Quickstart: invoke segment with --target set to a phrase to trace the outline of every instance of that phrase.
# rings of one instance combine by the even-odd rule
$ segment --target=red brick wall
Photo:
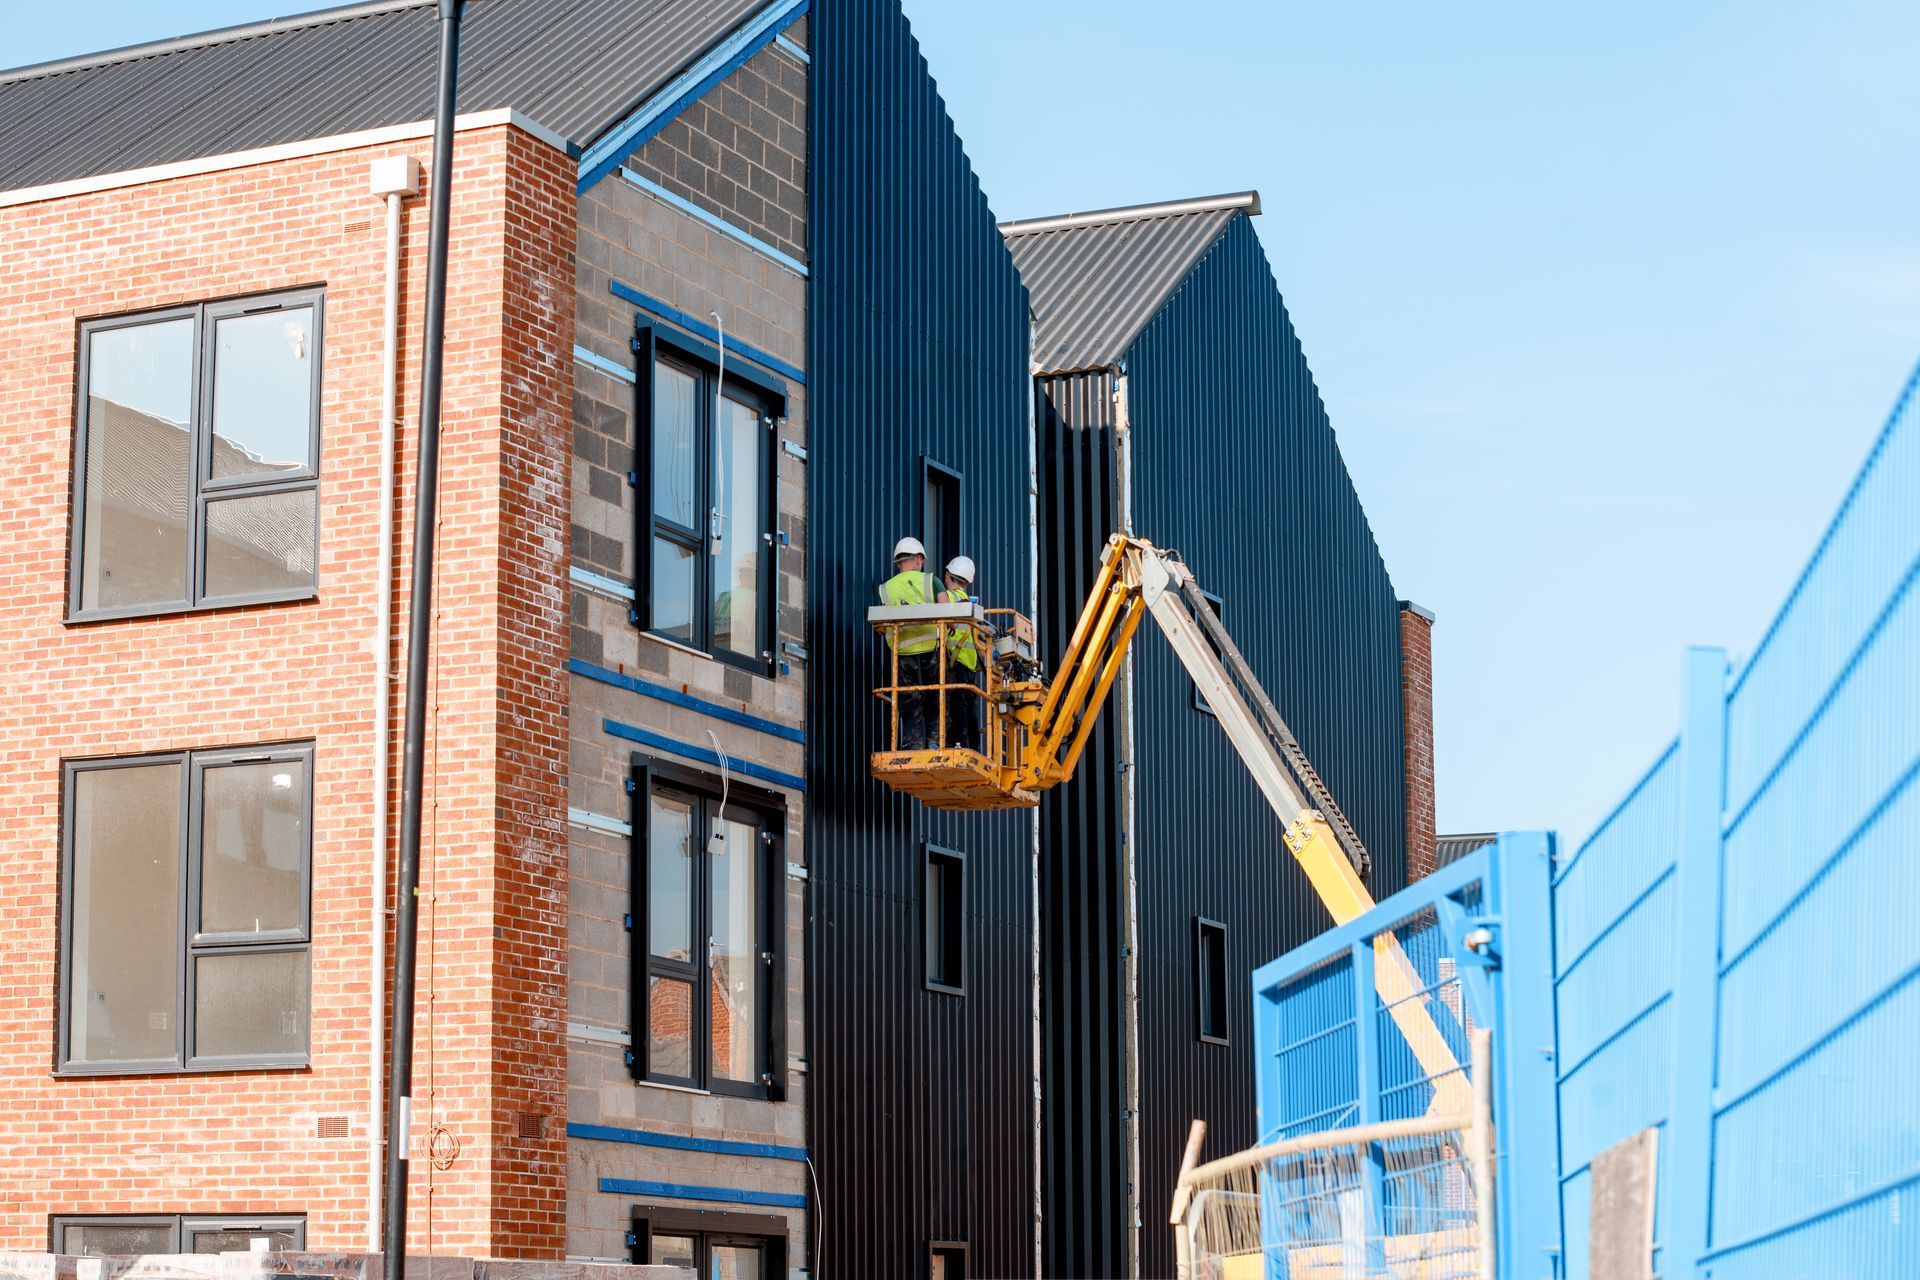
[[[383,218],[366,185],[373,156],[431,149],[417,140],[0,209],[0,465],[8,497],[0,522],[0,908],[0,1248],[44,1248],[49,1213],[167,1211],[306,1213],[311,1247],[358,1248],[364,1235],[372,651],[377,549]],[[571,288],[572,202],[566,158],[504,127],[461,134],[457,151],[450,279],[434,708],[425,817],[412,1240],[439,1253],[559,1255],[559,1145],[512,1138],[516,1112],[560,1118],[560,974],[565,684],[561,681],[570,323],[557,302]],[[315,741],[311,1067],[299,1071],[72,1079],[54,1078],[61,760],[289,739]],[[297,285],[326,285],[318,600],[171,617],[64,626],[77,320]],[[424,199],[407,202],[401,420],[414,420],[427,215]],[[395,636],[403,635],[411,504],[411,431],[403,429]],[[427,1124],[441,1125],[460,1147],[449,1168],[428,1173]],[[347,1138],[317,1138],[318,1116],[350,1117]]]
[[[1433,616],[1403,600],[1399,613],[1404,733],[1404,765],[1408,811],[1407,830],[1407,881],[1423,878],[1435,869],[1436,843],[1431,638]]]

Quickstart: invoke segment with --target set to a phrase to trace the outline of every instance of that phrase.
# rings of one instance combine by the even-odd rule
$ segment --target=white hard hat
[[[949,561],[946,567],[947,573],[969,584],[974,580],[976,573],[974,562],[967,556],[958,556]]]
[[[896,543],[893,554],[893,560],[898,560],[905,557],[925,554],[925,548],[918,539],[909,536],[902,538]]]

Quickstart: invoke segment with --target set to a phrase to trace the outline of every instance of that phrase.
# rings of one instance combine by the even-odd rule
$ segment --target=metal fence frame
[[[1428,1004],[1448,1007],[1457,989],[1459,1018],[1446,1035],[1465,1068],[1468,1026],[1493,1027],[1491,1096],[1497,1177],[1496,1240],[1501,1276],[1553,1276],[1560,1238],[1555,1172],[1549,877],[1554,845],[1545,833],[1507,835],[1257,970],[1253,982],[1259,1141],[1267,1145],[1299,1134],[1389,1122],[1438,1092],[1407,1093],[1434,1080],[1414,1063],[1377,991],[1375,962],[1403,946],[1427,983]],[[1313,1055],[1309,1069],[1283,1070],[1281,1058]]]

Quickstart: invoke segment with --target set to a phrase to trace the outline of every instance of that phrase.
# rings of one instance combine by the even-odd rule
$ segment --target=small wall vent
[[[546,1138],[546,1119],[543,1115],[532,1113],[518,1113],[516,1117],[516,1133],[520,1139],[537,1141]]]
[[[316,1138],[321,1139],[343,1139],[351,1136],[351,1122],[348,1116],[331,1115],[316,1117]]]

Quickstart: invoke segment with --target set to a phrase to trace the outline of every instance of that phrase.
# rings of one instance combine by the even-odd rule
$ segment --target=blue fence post
[[[1661,1219],[1657,1233],[1662,1258],[1656,1272],[1668,1276],[1696,1276],[1711,1236],[1713,1093],[1717,1076],[1719,966],[1721,949],[1722,848],[1727,718],[1727,658],[1723,649],[1694,647],[1686,653],[1681,740],[1675,960],[1673,978],[1673,1030],[1663,1183],[1658,1192]]]
[[[1357,1073],[1358,1123],[1364,1125],[1382,1121],[1381,1082],[1374,947],[1370,937],[1363,937],[1351,945],[1351,965],[1354,984]],[[1365,1179],[1365,1215],[1367,1235],[1366,1275],[1383,1274],[1385,1269],[1384,1246],[1386,1215],[1384,1166],[1379,1145],[1369,1143]]]
[[[1490,905],[1499,917],[1500,982],[1499,1017],[1492,1028],[1496,1086],[1494,1119],[1500,1194],[1496,1206],[1501,1275],[1511,1280],[1528,1280],[1566,1274],[1559,1258],[1563,1237],[1559,1175],[1557,1079],[1557,1038],[1554,1007],[1554,944],[1552,884],[1555,844],[1550,833],[1502,833],[1489,865],[1488,883],[1499,895]]]

